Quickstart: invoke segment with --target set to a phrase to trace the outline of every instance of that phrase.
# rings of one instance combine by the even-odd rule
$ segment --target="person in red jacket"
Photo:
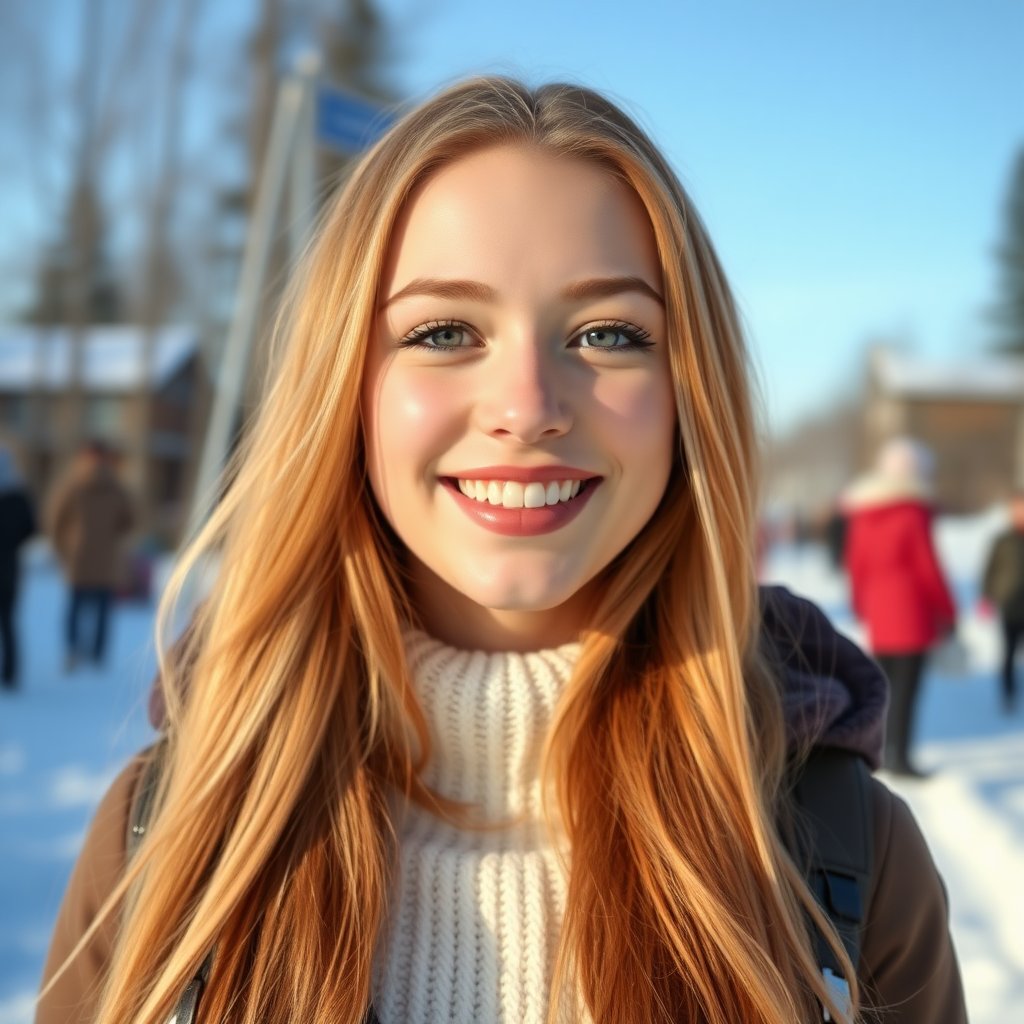
[[[931,537],[932,508],[929,491],[934,459],[925,447],[905,437],[889,441],[880,452],[874,471],[852,484],[841,503],[849,519],[845,560],[850,579],[854,613],[867,626],[870,648],[889,679],[891,691],[886,730],[885,767],[898,774],[919,775],[908,759],[915,704],[927,650],[954,628],[956,611],[951,593],[937,559]]]

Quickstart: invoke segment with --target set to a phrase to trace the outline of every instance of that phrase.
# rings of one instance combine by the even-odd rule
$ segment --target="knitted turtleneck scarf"
[[[406,637],[407,657],[433,743],[423,780],[438,795],[472,805],[472,821],[498,827],[458,827],[421,808],[405,806],[394,809],[400,859],[391,898],[389,929],[376,966],[375,1009],[382,1024],[437,1024],[441,1022],[542,1024],[547,1014],[554,961],[565,904],[566,880],[556,852],[547,836],[541,814],[539,772],[542,748],[557,703],[579,654],[578,643],[530,654],[469,652],[453,649],[419,632]]]

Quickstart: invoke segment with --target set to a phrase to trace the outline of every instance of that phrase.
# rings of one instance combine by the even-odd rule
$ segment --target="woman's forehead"
[[[557,155],[531,146],[499,146],[473,153],[442,168],[414,192],[395,225],[380,295],[384,301],[423,277],[479,280],[495,288],[527,279],[609,276],[635,276],[647,280],[653,289],[660,291],[661,272],[651,222],[641,200],[626,183],[595,161]]]

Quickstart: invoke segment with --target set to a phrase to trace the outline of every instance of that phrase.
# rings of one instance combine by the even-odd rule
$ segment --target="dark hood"
[[[781,680],[788,749],[792,753],[803,752],[813,746],[835,747],[859,754],[873,770],[881,767],[888,682],[879,667],[858,646],[835,630],[823,613],[813,603],[798,597],[781,586],[761,587],[762,635],[763,648],[770,666],[776,669]]]
[[[812,603],[794,595],[782,587],[760,587],[763,649],[770,666],[776,671],[781,681],[788,750],[792,754],[803,753],[815,745],[846,749],[861,755],[872,769],[881,767],[885,713],[888,697],[888,682],[877,665],[852,642],[835,631],[823,613]],[[155,729],[161,729],[165,723],[166,709],[159,676],[154,681],[149,700],[149,717]]]

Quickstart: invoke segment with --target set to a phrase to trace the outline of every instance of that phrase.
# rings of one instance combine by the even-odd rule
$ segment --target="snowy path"
[[[14,695],[0,694],[0,1024],[27,1024],[53,919],[89,817],[110,780],[131,753],[143,747],[152,735],[145,720],[144,701],[155,664],[150,646],[152,607],[118,607],[109,669],[66,676],[61,672],[64,591],[53,570],[38,553],[28,573],[20,611],[25,689]],[[937,774],[925,782],[886,780],[908,800],[921,823],[950,891],[952,926],[965,977],[973,1024],[1024,1024],[1024,709],[1011,719],[999,716],[992,667],[997,645],[992,624],[969,617],[963,623],[971,654],[971,671],[965,679],[928,678],[919,711],[917,757]],[[769,576],[818,601],[841,627],[856,631],[849,618],[844,582],[828,571],[820,551],[779,552],[769,565]],[[984,537],[951,534],[942,541],[944,559],[961,582],[958,591],[964,609],[973,605],[972,580]]]
[[[149,606],[118,606],[113,617],[109,666],[104,672],[82,671],[66,677],[62,671],[64,589],[55,571],[36,557],[26,574],[19,614],[22,643],[22,690],[12,695],[0,691],[0,1024],[21,1024],[31,1019],[31,1007],[57,908],[94,806],[129,755],[147,744],[152,733],[146,721],[143,700],[156,664],[149,645],[153,609]]]

